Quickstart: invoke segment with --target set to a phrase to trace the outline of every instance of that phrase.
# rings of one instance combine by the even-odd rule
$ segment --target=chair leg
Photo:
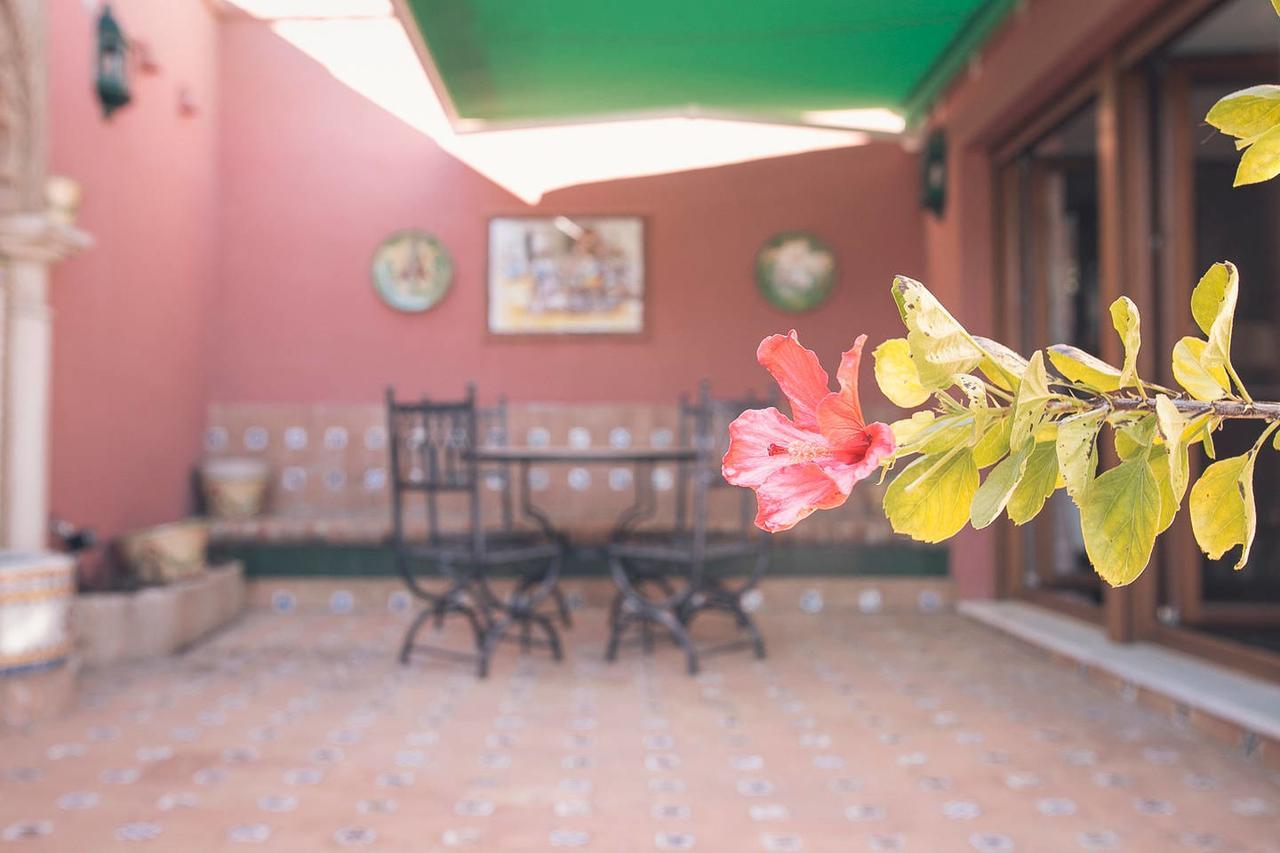
[[[441,605],[437,603],[432,606],[423,609],[415,618],[406,632],[401,647],[399,658],[400,663],[405,666],[409,661],[417,634],[423,625],[434,616]]]
[[[558,662],[563,660],[563,652],[559,636],[550,618],[540,615],[533,615],[526,623],[526,631],[530,622],[537,624],[546,636],[554,660]]]
[[[479,678],[484,679],[488,677],[491,657],[495,648],[512,623],[512,619],[508,616],[500,619],[490,626],[486,632],[479,651],[477,674]]]
[[[571,612],[566,599],[558,583],[556,583],[552,588],[550,593],[555,603],[561,623],[567,629],[572,629],[572,619]]]
[[[737,621],[740,628],[748,633],[756,658],[763,660],[766,656],[765,645],[762,635],[758,629],[753,618],[746,612],[736,600],[732,600],[729,606]]]
[[[455,609],[466,617],[472,629],[474,641],[478,652],[482,649],[487,628],[484,621],[479,613],[471,607],[463,605],[455,605]]]
[[[633,618],[628,614],[621,612],[621,606],[618,607],[619,617],[611,621],[609,641],[606,648],[605,659],[609,662],[616,661],[621,638],[625,631],[628,624]]]
[[[684,626],[670,611],[656,609],[650,611],[646,616],[664,626],[671,634],[676,643],[684,652],[686,656],[687,671],[689,675],[696,675],[700,667],[696,648]]]
[[[621,617],[623,608],[625,601],[625,596],[619,590],[615,595],[611,603],[607,623],[611,631]]]

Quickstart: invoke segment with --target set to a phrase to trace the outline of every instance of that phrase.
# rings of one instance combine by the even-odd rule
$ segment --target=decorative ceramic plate
[[[450,288],[453,275],[453,261],[447,250],[435,237],[419,231],[403,231],[392,235],[379,246],[373,255],[372,276],[375,290],[384,303],[396,310],[406,312],[421,312],[430,309],[442,300]]]
[[[767,241],[756,256],[756,276],[759,289],[772,304],[786,311],[799,312],[815,308],[825,300],[834,286],[836,275],[835,257],[829,247],[815,236],[807,232],[795,231],[778,234]]]

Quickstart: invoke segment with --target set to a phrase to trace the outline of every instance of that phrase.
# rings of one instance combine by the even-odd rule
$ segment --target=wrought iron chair
[[[680,465],[676,485],[674,525],[670,529],[640,531],[613,542],[609,549],[610,570],[620,590],[613,602],[609,618],[610,636],[605,658],[615,660],[624,636],[634,626],[646,651],[652,647],[652,628],[662,626],[686,655],[688,672],[697,673],[700,656],[750,648],[759,659],[765,656],[764,641],[752,617],[742,605],[742,597],[757,585],[770,563],[770,541],[753,528],[754,503],[750,492],[742,489],[738,528],[718,531],[710,526],[709,498],[714,489],[730,488],[720,475],[720,461],[727,447],[729,423],[746,409],[772,405],[771,401],[751,396],[735,399],[712,399],[707,381],[701,382],[696,400],[681,399],[679,413],[679,436],[682,444],[698,451],[695,461]],[[689,626],[700,614],[715,610],[731,615],[745,637],[723,645],[699,649],[690,638]]]
[[[560,638],[550,618],[537,610],[555,588],[563,558],[563,544],[548,540],[539,533],[510,530],[485,531],[481,509],[481,470],[471,451],[478,446],[478,414],[472,386],[463,400],[447,402],[396,402],[392,388],[386,392],[392,497],[392,536],[397,566],[410,592],[425,605],[405,633],[399,660],[406,664],[416,651],[458,660],[475,661],[479,677],[486,677],[494,649],[513,627],[520,627],[520,641],[526,649],[535,645],[548,647],[556,661],[562,658]],[[474,640],[474,653],[418,643],[419,631],[430,622],[439,630],[450,614],[461,614],[469,624]],[[447,531],[441,516],[441,501],[450,495],[460,496],[466,512],[465,529],[457,533]],[[516,582],[509,596],[502,598],[489,587],[488,571],[500,568],[516,572]],[[426,576],[433,572],[442,583],[428,589]],[[531,636],[536,627],[545,638]]]
[[[480,475],[486,486],[498,491],[501,528],[502,533],[510,534],[516,531],[513,481],[510,462],[489,462],[480,465]],[[499,396],[494,406],[478,408],[479,435],[481,444],[490,447],[508,447],[510,435],[507,416],[507,401],[505,396]],[[551,586],[550,596],[556,608],[558,617],[565,628],[572,627],[571,611],[558,582]],[[523,583],[532,584],[540,582],[536,575],[528,575],[521,579]],[[569,543],[565,540],[561,545],[567,554]]]

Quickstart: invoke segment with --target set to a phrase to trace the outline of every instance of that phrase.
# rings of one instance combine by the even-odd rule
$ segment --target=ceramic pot
[[[202,574],[206,564],[206,550],[209,536],[207,525],[201,520],[192,519],[162,525],[130,533],[121,538],[119,544],[121,555],[138,580],[149,583],[169,583]]]
[[[0,682],[5,676],[27,670],[52,667],[64,662],[71,649],[71,639],[68,627],[68,612],[75,595],[75,563],[64,554],[34,554],[0,550],[0,624],[9,630],[0,631]],[[4,731],[5,720],[0,714],[0,732]]]
[[[269,466],[264,461],[250,458],[220,458],[206,461],[201,468],[201,480],[207,508],[211,518],[230,520],[251,518],[263,512],[270,475]]]

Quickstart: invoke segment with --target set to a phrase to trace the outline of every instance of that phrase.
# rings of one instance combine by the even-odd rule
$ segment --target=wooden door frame
[[[1164,356],[1181,335],[1194,333],[1186,306],[1195,281],[1193,176],[1185,98],[1172,97],[1164,87],[1154,91],[1146,62],[1162,45],[1218,8],[1225,0],[1180,0],[1109,49],[1095,72],[1047,100],[1043,110],[989,151],[994,186],[997,275],[995,326],[1007,341],[1018,342],[1023,327],[1019,308],[1025,275],[1019,255],[1023,217],[1012,206],[1021,204],[1016,161],[1019,154],[1095,97],[1098,103],[1100,304],[1106,305],[1123,293],[1134,299],[1142,316],[1154,319],[1157,331],[1140,354],[1139,370],[1165,385],[1174,381]],[[1006,524],[997,541],[999,595],[1024,599],[1105,626],[1110,639],[1121,642],[1150,640],[1271,679],[1280,680],[1280,655],[1196,630],[1214,624],[1246,625],[1273,618],[1280,605],[1203,602],[1200,554],[1185,511],[1159,541],[1150,566],[1136,583],[1120,589],[1106,588],[1101,608],[1070,601],[1026,585],[1026,556],[1022,530]],[[1099,356],[1116,364],[1122,356],[1118,340],[1104,333]],[[1192,60],[1174,70],[1169,85],[1189,86]],[[1157,618],[1162,602],[1171,605],[1183,624],[1168,624]],[[1153,97],[1161,99],[1160,127],[1151,126]],[[1159,208],[1152,190],[1157,175],[1160,179]]]
[[[1100,305],[1107,305],[1119,295],[1125,283],[1127,241],[1119,230],[1126,221],[1126,189],[1120,185],[1121,159],[1127,149],[1122,145],[1121,108],[1121,76],[1114,60],[1106,60],[1098,70],[1052,100],[1051,106],[993,152],[994,197],[997,201],[997,257],[1002,259],[995,322],[1005,340],[1021,343],[1025,324],[1021,307],[1029,291],[1024,224],[1027,220],[1020,156],[1031,145],[1093,101],[1097,106],[1098,228]],[[1138,605],[1151,595],[1135,595],[1134,587],[1115,589],[1104,587],[1102,605],[1096,606],[1026,583],[1029,577],[1027,528],[1002,527],[997,550],[1002,562],[998,587],[1003,594],[1024,599],[1069,615],[1104,625],[1111,640],[1130,641],[1147,632]],[[1115,362],[1122,358],[1119,341],[1104,333],[1101,356]],[[1045,317],[1032,317],[1033,346],[1047,346]],[[1036,560],[1037,575],[1045,562],[1043,553]],[[1035,302],[1037,315],[1045,313],[1039,300]],[[1047,525],[1052,521],[1042,516],[1036,524]],[[1039,251],[1039,244],[1031,244],[1030,251]],[[1041,229],[1031,228],[1032,236]]]
[[[1195,218],[1194,157],[1188,128],[1193,126],[1187,109],[1193,80],[1231,79],[1252,76],[1258,60],[1243,56],[1234,62],[1210,64],[1195,58],[1170,63],[1163,72],[1159,88],[1162,144],[1159,166],[1164,198],[1158,227],[1162,292],[1166,294],[1162,327],[1161,352],[1166,352],[1181,336],[1195,334],[1187,304],[1200,271],[1195,268]],[[1280,623],[1280,603],[1250,602],[1213,602],[1204,600],[1203,563],[1187,518],[1181,517],[1167,535],[1162,562],[1169,582],[1168,612],[1160,631],[1166,641],[1236,666],[1243,660],[1250,669],[1280,679],[1280,655],[1204,633],[1200,629],[1228,625],[1242,626]],[[1204,466],[1203,460],[1194,454],[1191,461],[1193,478]],[[1168,365],[1162,365],[1161,382],[1173,381]],[[1268,63],[1274,73],[1274,58]]]

